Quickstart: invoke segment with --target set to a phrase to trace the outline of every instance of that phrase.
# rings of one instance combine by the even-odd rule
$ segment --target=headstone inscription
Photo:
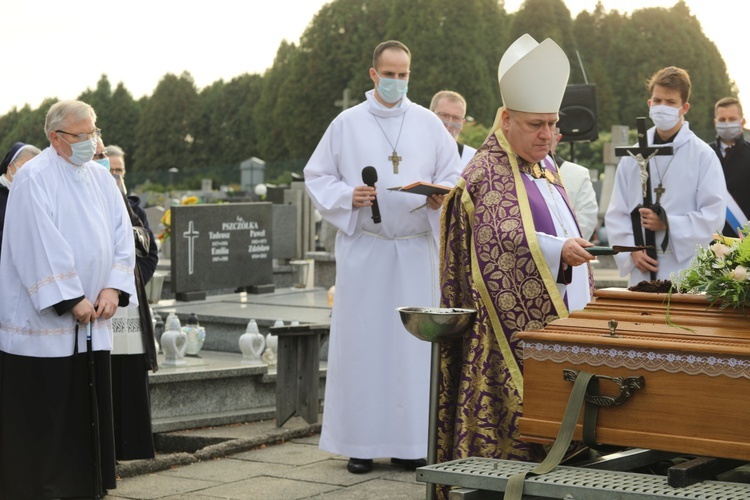
[[[207,290],[273,284],[272,246],[273,238],[273,208],[271,202],[253,203],[210,204],[177,206],[172,208],[171,259],[172,288],[177,300],[200,300],[205,298]]]

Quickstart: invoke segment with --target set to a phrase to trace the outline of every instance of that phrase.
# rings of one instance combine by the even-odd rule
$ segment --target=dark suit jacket
[[[721,151],[718,138],[710,144],[720,159],[724,173],[728,190],[734,199],[738,204],[746,216],[750,217],[750,184],[750,144],[744,140],[744,136],[740,136],[736,141],[734,146],[730,148],[726,158],[722,157]],[[737,236],[737,232],[726,223],[723,232],[724,236]]]

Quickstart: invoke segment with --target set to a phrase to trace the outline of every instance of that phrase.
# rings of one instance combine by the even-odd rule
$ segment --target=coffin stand
[[[593,300],[584,310],[573,313],[567,318],[554,321],[541,331],[519,333],[524,342],[524,410],[520,425],[522,439],[532,442],[551,443],[557,435],[571,388],[570,373],[585,371],[612,378],[600,380],[599,394],[609,403],[619,399],[623,404],[599,407],[595,440],[602,444],[666,451],[693,455],[750,461],[750,318],[735,310],[710,307],[706,297],[694,295],[633,292],[622,289],[603,289],[596,292]],[[573,439],[582,439],[582,416]]]

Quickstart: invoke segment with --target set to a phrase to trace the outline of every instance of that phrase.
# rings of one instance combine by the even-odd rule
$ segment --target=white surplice
[[[103,288],[113,288],[130,295],[130,304],[137,304],[134,276],[135,254],[132,227],[120,193],[111,174],[93,161],[77,167],[62,159],[51,146],[27,163],[15,177],[9,197],[0,264],[0,350],[10,354],[38,357],[67,357],[74,353],[75,318],[69,312],[59,316],[52,306],[63,301],[85,296],[93,304]],[[112,350],[111,320],[96,320],[92,328],[93,350]],[[79,335],[78,352],[86,352],[85,334],[82,330]]]
[[[463,150],[460,156],[460,160],[462,167],[465,167],[471,160],[475,154],[477,150],[470,146],[464,144]]]
[[[388,109],[378,103],[370,90],[365,102],[343,112],[331,123],[304,170],[307,190],[320,214],[339,229],[336,240],[336,285],[335,304],[332,315],[324,414],[320,446],[324,450],[358,458],[392,457],[414,459],[426,457],[431,344],[412,337],[405,329],[395,308],[402,306],[435,307],[439,305],[438,249],[440,211],[425,207],[412,211],[427,201],[423,195],[391,191],[387,188],[423,181],[452,187],[458,179],[461,167],[455,141],[435,114],[405,98],[394,108]],[[364,166],[374,166],[378,172],[377,193],[382,222],[376,225],[371,219],[371,207],[352,208],[353,188],[363,184],[361,173]],[[394,148],[402,158],[396,174],[389,158]]]
[[[651,180],[651,200],[656,201],[655,190],[661,181],[665,190],[659,202],[667,214],[669,229],[669,243],[665,251],[661,246],[666,231],[655,231],[658,265],[657,280],[670,280],[670,275],[689,266],[698,245],[708,246],[714,232],[720,233],[724,225],[726,186],[720,162],[713,150],[690,130],[688,122],[684,122],[673,143],[667,144],[674,148],[674,156],[656,156],[649,161]],[[635,242],[630,214],[643,200],[639,166],[633,158],[624,156],[617,168],[613,193],[605,218],[605,223],[609,245],[620,245],[633,246]],[[651,280],[650,274],[636,269],[630,253],[622,253],[614,256],[621,276],[629,276],[629,285]],[[648,145],[653,145],[655,127],[647,131]]]
[[[540,248],[553,276],[557,277],[560,271],[562,247],[567,239],[581,236],[572,211],[558,190],[544,178],[535,179],[528,174],[522,174],[533,180],[534,185],[545,200],[553,222],[556,234],[552,235],[538,231],[536,233]],[[581,310],[591,301],[591,292],[589,284],[589,265],[584,265],[573,266],[571,280],[569,284],[557,283],[557,287],[561,295],[565,298],[569,311]],[[554,164],[549,157],[543,159],[545,168],[554,170]]]
[[[584,239],[591,240],[596,229],[598,221],[598,204],[595,192],[588,168],[568,161],[565,161],[560,164],[559,169],[564,185],[581,230],[581,234]]]

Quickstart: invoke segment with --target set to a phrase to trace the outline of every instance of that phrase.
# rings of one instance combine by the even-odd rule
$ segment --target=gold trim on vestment
[[[472,243],[470,246],[471,258],[472,278],[475,286],[484,304],[504,361],[518,392],[519,397],[523,400],[523,377],[522,372],[518,364],[504,332],[502,325],[485,284],[480,265],[476,255],[474,240],[475,231],[474,224],[474,206],[471,200],[471,196],[465,188],[466,179],[460,178],[458,185],[462,189],[461,202],[469,215],[468,219],[472,232]]]
[[[528,245],[535,263],[550,296],[558,316],[562,318],[568,317],[569,313],[557,286],[556,280],[553,276],[539,245],[527,194],[516,156],[509,144],[501,128],[497,128],[494,133],[499,144],[508,154],[508,158],[512,168],[523,225],[524,231]],[[500,116],[502,108],[499,109],[497,122]]]

